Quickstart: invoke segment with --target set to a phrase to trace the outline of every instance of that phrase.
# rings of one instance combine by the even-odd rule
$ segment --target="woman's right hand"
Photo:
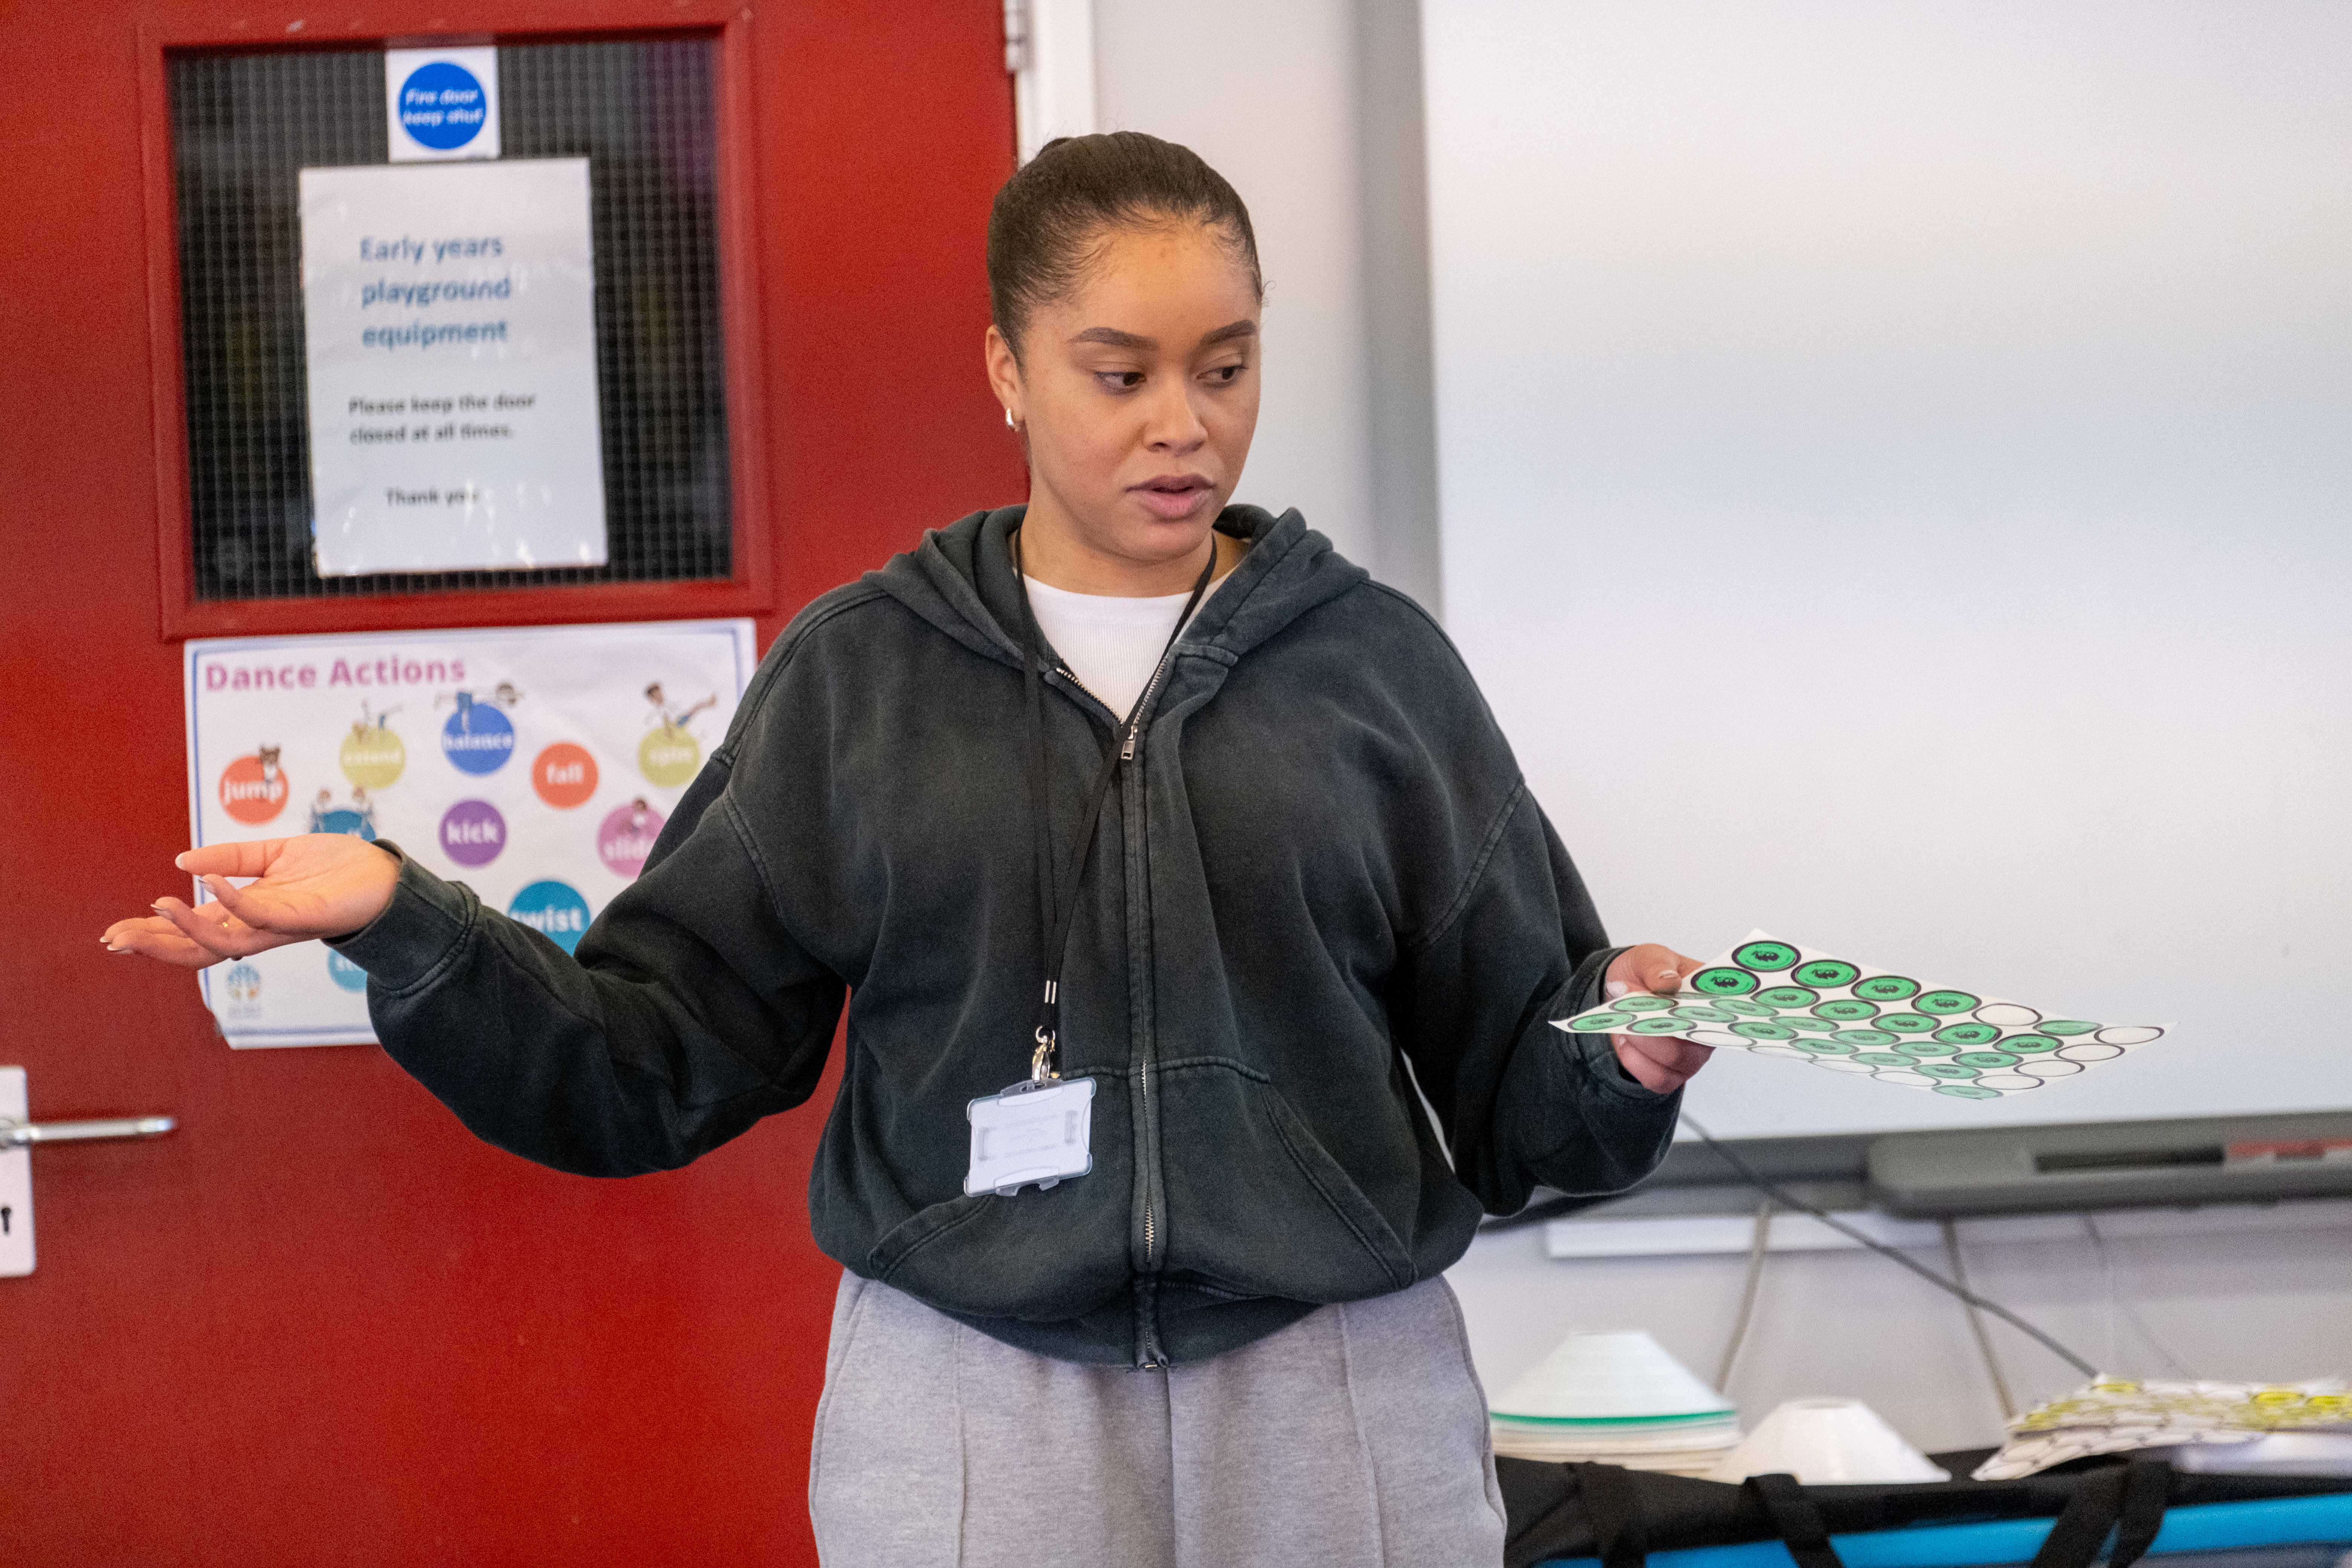
[[[220,844],[191,850],[177,857],[175,866],[196,876],[214,895],[213,901],[194,907],[170,896],[154,900],[155,915],[118,921],[101,938],[110,951],[139,952],[168,963],[197,968],[302,941],[347,935],[369,924],[388,905],[398,880],[397,858],[353,835],[310,834],[293,837]],[[241,888],[232,879],[253,879]]]

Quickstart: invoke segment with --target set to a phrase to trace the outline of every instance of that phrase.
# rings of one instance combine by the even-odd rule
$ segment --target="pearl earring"
[[[1018,426],[1013,412],[1008,406],[1004,411],[1004,416],[1007,426],[1017,430]]]

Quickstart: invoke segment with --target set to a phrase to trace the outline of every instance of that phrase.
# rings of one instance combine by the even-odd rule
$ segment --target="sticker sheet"
[[[1755,931],[1745,942],[1689,977],[1676,996],[1634,994],[1554,1025],[1567,1032],[1675,1036],[1710,1046],[1732,1047],[1961,1099],[1989,1100],[2033,1090],[2070,1078],[2161,1037],[2168,1026],[2120,1026],[2060,1016],[2014,1002],[1867,966]]]
[[[2012,1421],[2008,1442],[1972,1474],[1976,1480],[2016,1479],[2083,1457],[2191,1444],[2246,1444],[2275,1433],[2294,1431],[2352,1432],[2352,1394],[2340,1380],[2277,1384],[2102,1378],[2067,1395],[2042,1405]]]
[[[661,828],[727,727],[755,664],[751,623],[730,620],[192,640],[185,647],[191,835],[196,846],[320,832],[389,838],[435,874],[467,884],[489,906],[531,926],[569,952],[604,906],[638,874]],[[363,973],[323,944],[310,941],[198,971],[197,984],[231,1047],[308,1046],[373,1042]]]

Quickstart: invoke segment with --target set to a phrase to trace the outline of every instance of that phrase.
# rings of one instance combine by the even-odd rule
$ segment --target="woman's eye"
[[[1246,366],[1239,363],[1216,367],[1206,374],[1216,384],[1229,384],[1237,380]]]
[[[1140,384],[1145,378],[1140,371],[1127,370],[1096,373],[1097,380],[1108,387],[1118,390],[1128,390]]]

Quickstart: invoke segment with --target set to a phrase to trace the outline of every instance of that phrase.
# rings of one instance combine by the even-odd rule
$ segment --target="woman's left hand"
[[[1666,1094],[1681,1087],[1706,1063],[1715,1048],[1674,1037],[1619,1035],[1609,1037],[1623,1069],[1648,1089]],[[1663,945],[1649,942],[1628,949],[1612,961],[1605,973],[1602,988],[1604,1000],[1612,1000],[1636,989],[1660,994],[1676,994],[1683,981],[1702,967],[1700,963]]]

